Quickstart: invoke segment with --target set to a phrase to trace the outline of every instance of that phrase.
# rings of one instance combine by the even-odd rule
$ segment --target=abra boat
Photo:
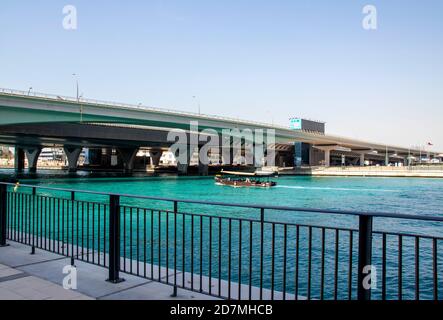
[[[277,183],[269,179],[270,177],[276,175],[272,172],[256,172],[252,173],[242,172],[226,171],[222,171],[219,175],[215,176],[215,183],[218,185],[223,185],[235,187],[252,187],[269,188],[277,185]]]

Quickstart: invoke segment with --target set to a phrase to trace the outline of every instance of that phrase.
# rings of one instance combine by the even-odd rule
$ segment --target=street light
[[[198,97],[194,96],[192,97],[195,99],[197,99],[198,107],[198,113],[200,116],[201,110],[200,100],[196,98]]]
[[[83,122],[83,104],[81,103],[80,102],[80,99],[83,98],[83,93],[79,96],[78,96],[77,100],[80,105],[80,122]]]
[[[78,79],[78,75],[74,73],[73,72],[72,76],[75,77],[76,83],[76,92],[77,102],[79,102],[79,88]]]
[[[34,88],[31,87],[29,87],[28,94],[29,97],[31,90]]]

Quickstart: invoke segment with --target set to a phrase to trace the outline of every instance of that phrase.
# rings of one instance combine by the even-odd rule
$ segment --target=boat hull
[[[270,181],[263,182],[259,181],[249,180],[234,180],[234,179],[215,177],[215,182],[217,185],[221,185],[235,187],[243,187],[264,188],[268,188],[276,186],[276,182]]]

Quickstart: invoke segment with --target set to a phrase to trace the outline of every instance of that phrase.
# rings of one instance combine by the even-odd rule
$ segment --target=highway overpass
[[[224,117],[120,103],[75,98],[6,89],[0,89],[0,144],[18,147],[16,168],[22,170],[24,154],[28,157],[31,169],[35,169],[34,164],[42,147],[64,146],[70,162],[70,169],[75,170],[79,151],[82,147],[95,148],[114,148],[119,150],[125,169],[131,170],[136,150],[141,147],[151,149],[153,153],[168,149],[172,143],[165,138],[171,129],[181,129],[190,132],[190,123],[198,121],[199,130],[212,129],[220,134],[225,129],[250,129],[275,130],[275,140],[272,147],[276,150],[277,164],[291,166],[295,163],[299,165],[321,165],[329,166],[333,160],[344,156],[363,166],[367,159],[380,163],[397,162],[405,163],[424,154],[423,150],[411,149],[404,147],[364,141],[305,130],[292,130],[288,127]]]

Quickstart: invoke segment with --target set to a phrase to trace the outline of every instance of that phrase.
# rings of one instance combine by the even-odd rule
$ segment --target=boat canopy
[[[221,173],[222,174],[230,175],[245,176],[270,176],[276,174],[273,172],[265,171],[247,172],[230,171],[226,171],[222,170]]]

